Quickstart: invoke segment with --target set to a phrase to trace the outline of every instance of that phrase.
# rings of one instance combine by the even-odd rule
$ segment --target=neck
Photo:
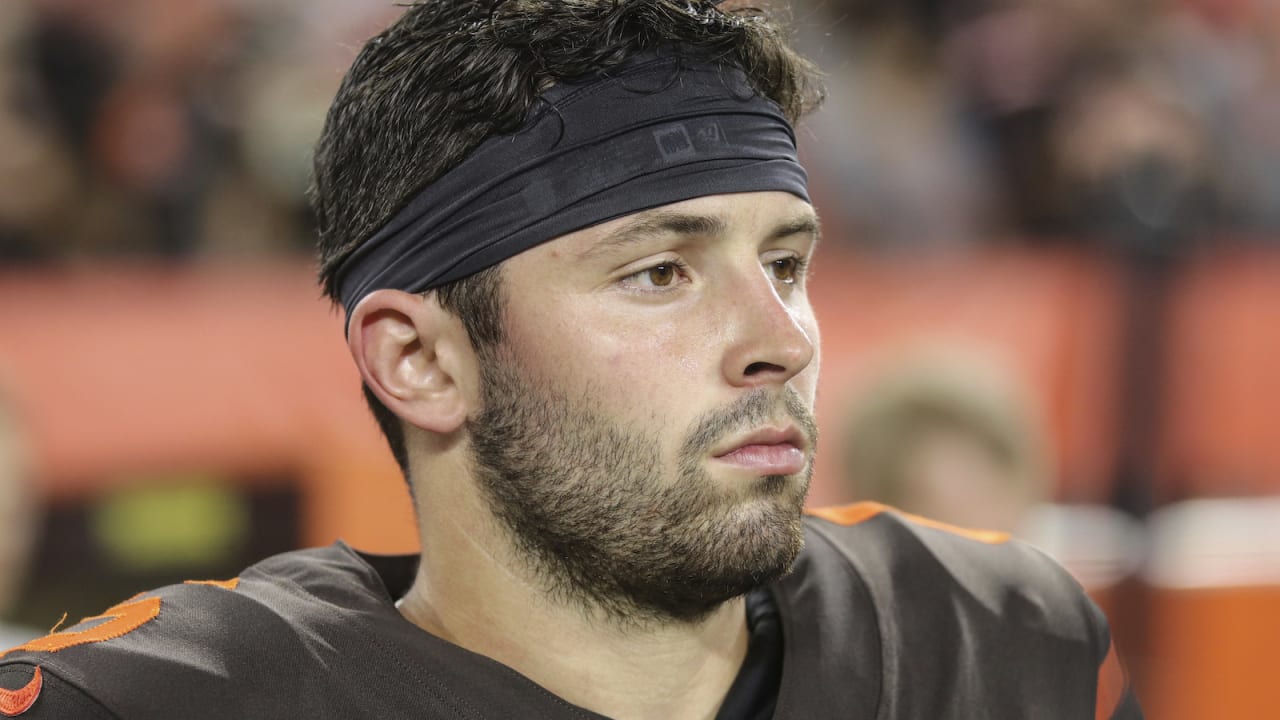
[[[417,578],[400,605],[401,613],[413,623],[443,639],[507,665],[566,701],[618,720],[714,718],[746,655],[748,636],[743,599],[729,601],[698,622],[623,624],[604,614],[547,593],[479,498],[468,492],[449,492],[449,483],[439,483],[436,497],[419,504],[422,556]]]

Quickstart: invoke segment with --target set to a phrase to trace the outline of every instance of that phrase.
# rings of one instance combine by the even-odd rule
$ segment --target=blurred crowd
[[[153,0],[8,0],[0,6],[0,261],[42,262],[121,257],[195,257],[298,252],[311,244],[305,198],[311,151],[329,101],[355,50],[398,9],[393,4],[321,0],[186,0],[176,3]]]
[[[803,142],[830,237],[866,248],[961,248],[977,244],[1099,242],[1162,251],[1218,237],[1280,237],[1280,135],[1280,7],[1255,0],[792,0],[791,8],[802,48],[829,75],[829,105],[806,126]],[[362,41],[400,10],[395,4],[346,0],[188,0],[176,4],[155,0],[8,0],[0,9],[0,260],[38,262],[125,256],[193,257],[301,252],[310,246],[310,221],[304,197],[313,142],[336,84]]]
[[[795,9],[810,52],[829,75],[830,103],[812,126],[810,166],[829,182],[818,184],[828,225],[837,222],[847,240],[879,248],[954,247],[999,241],[1029,243],[1093,242],[1161,253],[1220,238],[1255,239],[1276,235],[1280,220],[1280,72],[1280,6],[1256,0],[808,0]]]

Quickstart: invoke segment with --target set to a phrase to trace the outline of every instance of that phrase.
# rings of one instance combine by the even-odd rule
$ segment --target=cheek
[[[619,327],[615,325],[601,330],[595,339],[595,345],[589,351],[600,366],[607,369],[608,377],[603,379],[616,391],[627,396],[640,394],[655,395],[658,387],[669,402],[673,394],[702,380],[702,369],[706,366],[709,343],[692,342],[688,326],[674,322],[657,322],[639,327]]]
[[[655,383],[669,384],[691,374],[703,361],[695,356],[695,344],[687,342],[690,333],[687,324],[674,320],[637,319],[634,315],[623,318],[614,313],[583,311],[577,312],[544,312],[516,318],[509,329],[508,342],[523,367],[538,376],[573,385],[591,384],[598,390],[612,394],[619,392],[651,391]]]
[[[623,368],[632,362],[651,365],[674,362],[690,370],[697,367],[697,359],[693,356],[700,345],[705,348],[709,344],[691,341],[694,335],[686,322],[662,321],[642,325],[624,327],[615,323],[602,330],[598,336],[600,350],[610,365]]]
[[[567,387],[588,387],[593,401],[614,418],[630,418],[648,426],[679,426],[684,420],[679,416],[690,403],[673,402],[679,398],[693,400],[709,386],[708,368],[715,367],[712,356],[717,340],[692,327],[687,318],[647,318],[640,321],[633,315],[624,320],[615,314],[581,315],[554,336],[543,336],[531,351],[541,356],[539,371]]]

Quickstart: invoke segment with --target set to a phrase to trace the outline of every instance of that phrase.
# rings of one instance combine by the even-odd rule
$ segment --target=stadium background
[[[1280,57],[1280,7],[1260,0],[794,0],[797,44],[828,73],[830,103],[800,131],[825,229],[811,290],[824,333],[819,422],[825,432],[811,502],[820,505],[856,499],[838,448],[850,403],[887,369],[918,355],[987,363],[1024,395],[1051,469],[1047,500],[1064,509],[1107,508],[1131,523],[1070,525],[1056,547],[1108,612],[1150,718],[1264,718],[1280,707],[1280,685],[1269,679],[1280,640]],[[225,575],[266,553],[343,538],[364,550],[399,551],[414,548],[407,494],[362,403],[336,314],[319,298],[310,261],[311,226],[304,199],[310,150],[335,85],[362,42],[401,10],[387,2],[282,0],[10,0],[0,5],[0,385],[15,407],[35,502],[15,506],[31,523],[33,543],[8,619],[34,628],[90,613],[156,582]]]

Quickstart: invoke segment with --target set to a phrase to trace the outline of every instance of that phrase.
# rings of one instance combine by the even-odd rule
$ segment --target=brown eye
[[[655,286],[668,286],[675,280],[675,266],[671,264],[662,264],[651,268],[646,272],[651,283]]]
[[[799,264],[796,258],[792,257],[787,257],[772,261],[771,264],[776,279],[785,282],[790,283],[795,281]]]

